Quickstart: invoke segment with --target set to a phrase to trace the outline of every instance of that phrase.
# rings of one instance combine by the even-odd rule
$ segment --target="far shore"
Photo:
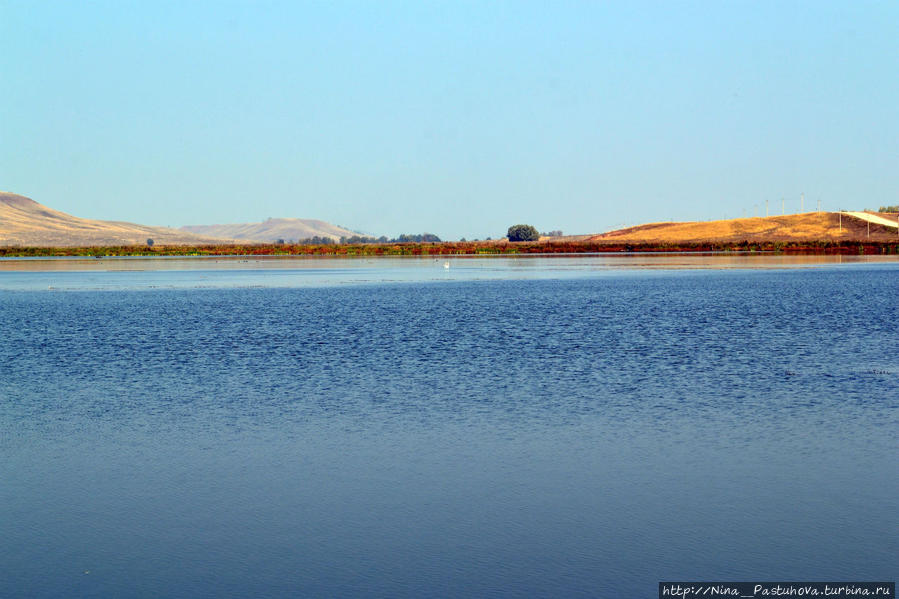
[[[334,244],[320,245],[286,244],[184,245],[48,247],[0,246],[0,257],[93,257],[116,256],[401,256],[421,256],[540,254],[578,254],[593,253],[724,252],[880,255],[885,254],[899,254],[899,239],[893,242],[861,240],[760,241],[724,242],[719,241],[664,243],[591,240],[587,241],[552,241],[522,242],[492,241],[413,243]]]

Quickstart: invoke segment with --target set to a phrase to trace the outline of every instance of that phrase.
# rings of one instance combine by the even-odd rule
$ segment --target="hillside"
[[[158,245],[185,245],[223,243],[228,240],[215,239],[171,228],[147,226],[125,222],[82,219],[50,208],[24,196],[0,191],[0,246],[68,247],[83,246],[144,245],[149,237]]]
[[[870,224],[870,237],[868,237],[868,224],[861,213],[852,214],[828,212],[812,212],[791,215],[711,221],[653,223],[622,229],[588,237],[589,241],[664,243],[714,242],[843,241],[854,240],[891,241],[898,239],[896,224],[890,226],[876,222]],[[897,217],[896,213],[875,215],[894,223]]]
[[[288,218],[273,218],[260,223],[225,224],[221,225],[197,225],[180,227],[182,231],[211,237],[258,241],[263,242],[274,242],[280,239],[287,241],[294,240],[307,239],[315,236],[328,237],[336,241],[341,237],[351,237],[359,234],[321,220]]]

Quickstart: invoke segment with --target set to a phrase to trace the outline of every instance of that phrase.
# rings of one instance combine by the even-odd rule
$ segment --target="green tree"
[[[518,224],[508,228],[507,236],[510,242],[529,241],[536,241],[539,239],[540,235],[536,228],[530,225]]]

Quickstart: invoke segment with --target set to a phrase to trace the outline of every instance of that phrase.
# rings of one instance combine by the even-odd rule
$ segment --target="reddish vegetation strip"
[[[465,242],[329,245],[208,245],[194,246],[176,245],[147,247],[143,246],[79,247],[56,248],[42,247],[0,247],[0,257],[109,256],[161,256],[246,255],[295,256],[310,255],[333,256],[454,255],[563,254],[625,252],[771,252],[825,254],[899,254],[899,238],[892,242],[859,240],[785,241],[757,241],[635,242],[600,240],[587,241],[549,241],[512,243],[504,242]]]

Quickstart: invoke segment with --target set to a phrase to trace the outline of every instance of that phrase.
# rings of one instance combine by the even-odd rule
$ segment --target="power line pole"
[[[769,215],[769,201],[767,198],[765,202],[766,206],[766,215],[765,213],[766,219]]]
[[[783,196],[782,199],[782,215],[785,215],[785,200]]]
[[[800,213],[803,213],[804,211],[804,193],[805,192],[801,193],[801,206]]]

